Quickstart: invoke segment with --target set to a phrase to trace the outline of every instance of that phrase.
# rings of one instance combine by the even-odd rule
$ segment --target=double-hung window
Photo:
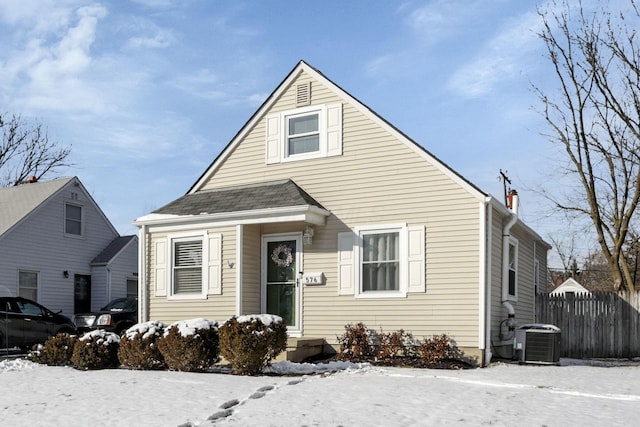
[[[34,271],[30,271],[20,270],[18,274],[19,278],[19,296],[35,301],[37,301],[38,289],[38,272]]]
[[[393,232],[362,232],[362,292],[392,291],[396,292],[400,290],[400,234],[397,230]]]
[[[177,239],[173,241],[173,261],[172,265],[173,273],[173,290],[172,294],[176,295],[187,294],[202,294],[203,290],[203,243],[202,239],[184,238],[186,239]]]
[[[82,214],[83,214],[81,206],[67,203],[65,206],[65,234],[69,235],[82,236]]]
[[[385,224],[381,225],[369,225],[357,227],[354,231],[338,232],[338,291],[340,295],[354,295],[358,298],[385,298],[406,297],[408,293],[421,293],[426,291],[425,270],[425,227],[421,225],[406,226],[408,224]]]
[[[518,241],[512,237],[509,242],[508,269],[508,287],[507,292],[510,299],[517,299],[518,268]]]
[[[287,157],[310,153],[320,153],[320,111],[313,112],[293,115],[286,117],[286,153]]]
[[[266,118],[266,164],[272,164],[309,160],[342,155],[342,125],[343,119],[341,102],[333,104],[326,104],[312,105],[291,110],[270,114]]]

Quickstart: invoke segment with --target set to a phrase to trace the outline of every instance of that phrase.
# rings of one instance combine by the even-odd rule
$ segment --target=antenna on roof
[[[498,180],[503,182],[504,200],[506,206],[509,206],[509,202],[508,195],[511,189],[507,187],[507,183],[511,185],[511,181],[507,175],[508,171],[503,171],[501,168],[499,171],[500,177],[499,175]]]

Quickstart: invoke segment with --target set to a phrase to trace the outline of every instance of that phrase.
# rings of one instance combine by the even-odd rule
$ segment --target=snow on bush
[[[33,347],[35,348],[27,355],[28,359],[34,362],[51,366],[67,366],[72,364],[72,357],[74,349],[74,346],[77,340],[77,336],[66,333],[58,333],[58,334],[46,340],[44,344],[39,344]]]
[[[209,370],[219,359],[219,339],[217,322],[201,318],[174,322],[166,328],[163,335],[157,342],[158,347],[169,369],[180,371],[199,372]]]
[[[287,340],[287,329],[281,317],[273,315],[261,314],[257,315],[245,315],[228,319],[220,328],[221,355],[233,365],[234,372],[243,375],[257,375],[263,371],[277,355],[286,350]]]
[[[162,355],[158,347],[157,342],[164,334],[166,325],[158,321],[151,321],[137,324],[129,328],[121,338],[118,353],[118,357],[121,365],[129,368],[143,370],[163,369],[166,366]]]
[[[84,370],[93,369],[101,369],[119,367],[118,352],[120,338],[117,334],[98,329],[87,333],[78,339],[74,346],[72,358],[72,362],[75,368]]]

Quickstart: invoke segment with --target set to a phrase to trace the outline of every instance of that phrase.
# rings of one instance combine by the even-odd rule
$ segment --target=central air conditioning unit
[[[521,326],[515,331],[514,348],[514,354],[520,363],[549,364],[559,364],[561,345],[561,331],[557,326],[546,324],[527,324]]]

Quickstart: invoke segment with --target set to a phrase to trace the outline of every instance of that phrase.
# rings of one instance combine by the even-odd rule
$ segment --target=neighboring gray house
[[[98,309],[112,299],[137,294],[137,236],[121,237],[77,177],[38,182],[33,179],[13,187],[0,188],[0,294],[20,295],[38,302],[55,311],[61,310],[66,315]]]

